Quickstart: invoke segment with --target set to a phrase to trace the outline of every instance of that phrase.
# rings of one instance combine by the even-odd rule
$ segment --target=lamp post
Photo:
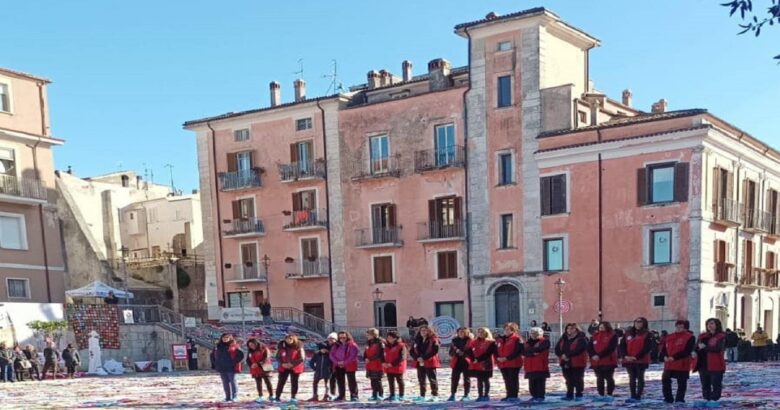
[[[261,260],[264,267],[265,272],[266,276],[265,280],[266,284],[266,293],[265,298],[266,300],[270,300],[269,276],[269,271],[268,271],[271,259],[269,258],[267,254],[265,254]]]
[[[127,258],[129,253],[129,249],[125,246],[121,246],[120,250],[122,257],[122,259],[124,278],[125,304],[128,305],[129,303],[129,296],[128,279],[127,264],[126,266]]]
[[[240,291],[239,296],[239,301],[241,312],[241,337],[242,341],[246,342],[245,321],[245,317],[244,296],[248,289],[244,286],[242,286],[237,289]]]
[[[174,255],[171,255],[168,260],[169,262],[170,283],[173,295],[173,310],[178,313],[179,311],[179,303],[178,280],[178,268],[177,263],[179,258]]]
[[[381,300],[384,292],[377,288],[371,293],[374,301],[375,323],[377,327],[382,327],[383,321],[382,315],[378,304]]]
[[[559,324],[559,337],[562,337],[563,333],[563,290],[566,284],[560,275],[558,279],[554,284],[558,287],[559,293],[558,302]]]

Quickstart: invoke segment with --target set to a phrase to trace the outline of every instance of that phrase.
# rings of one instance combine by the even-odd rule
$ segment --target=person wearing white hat
[[[324,401],[335,396],[335,379],[333,378],[332,363],[329,355],[331,347],[337,340],[337,335],[335,332],[329,334],[326,340],[317,344],[317,350],[310,361],[310,367],[314,370],[313,389],[313,396],[308,400],[314,402],[319,401],[318,389],[321,381],[325,381],[325,385],[326,392],[322,400]]]

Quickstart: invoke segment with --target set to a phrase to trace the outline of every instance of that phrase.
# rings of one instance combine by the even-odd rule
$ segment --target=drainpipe
[[[325,198],[326,212],[328,219],[328,228],[326,232],[328,243],[328,250],[329,278],[330,284],[329,288],[331,309],[331,322],[335,323],[335,316],[333,286],[333,281],[332,277],[333,273],[333,267],[331,247],[331,231],[330,227],[331,221],[329,197],[329,180],[327,172],[328,167],[328,163],[325,121],[325,110],[322,108],[320,100],[316,100],[317,107],[320,111],[322,127],[323,155],[325,159]]]
[[[597,166],[598,164],[598,310],[599,322],[602,322],[603,312],[603,192],[602,188],[603,184],[602,155],[599,152]],[[597,130],[597,134],[599,143],[601,140],[601,130]]]
[[[764,177],[761,182],[761,185],[759,195],[759,199],[756,205],[756,213],[760,212],[761,206],[764,202],[764,191],[766,180],[766,172],[764,172]],[[758,324],[762,318],[761,312],[762,314],[761,306],[762,308],[762,292],[761,283],[759,283],[758,294],[759,298],[758,303]],[[763,249],[763,235],[759,234],[759,263],[760,265],[763,259],[764,265],[765,263]]]
[[[472,85],[471,69],[472,48],[472,38],[467,28],[463,28],[468,40],[468,68],[469,82],[467,88],[462,95],[464,115],[464,181],[464,194],[465,198],[464,202],[464,215],[468,216],[468,192],[469,183],[468,178],[469,174],[468,159],[469,150],[468,149],[468,115],[467,94],[471,91]],[[472,327],[473,311],[472,301],[471,278],[470,251],[469,249],[472,239],[468,229],[469,224],[467,224],[466,266],[466,276],[468,307],[468,326]]]
[[[734,299],[734,313],[733,326],[736,332],[737,326],[737,309],[739,297],[739,293],[738,293],[740,285],[739,284],[739,270],[740,269],[736,269],[735,276]],[[736,229],[735,246],[734,245],[735,250],[734,253],[735,257],[734,261],[738,268],[739,242],[740,225],[737,225]],[[737,197],[739,200],[740,185],[739,180],[740,170],[739,166],[736,171],[736,191]]]
[[[219,197],[219,189],[217,168],[216,141],[215,131],[208,120],[205,125],[211,130],[212,152],[212,158],[214,166],[214,179],[215,195],[216,213],[217,218],[216,225],[218,233],[218,241],[219,257],[217,258],[219,261],[220,279],[223,308],[225,307],[226,301],[226,294],[224,272],[223,250],[222,237],[222,233],[220,228],[221,220],[221,215]]]
[[[47,134],[46,127],[45,104],[43,93],[43,86],[46,84],[43,82],[37,82],[36,84],[38,88],[39,102],[40,111],[41,115],[41,135],[46,136]]]
[[[41,238],[42,242],[45,276],[47,299],[48,303],[52,303],[50,274],[48,256],[43,207],[43,204],[38,204],[38,211],[40,223]],[[34,171],[36,182],[40,182],[40,173],[38,165],[37,150],[38,145],[41,143],[41,137],[38,137],[38,139],[33,146],[27,145],[32,151]]]

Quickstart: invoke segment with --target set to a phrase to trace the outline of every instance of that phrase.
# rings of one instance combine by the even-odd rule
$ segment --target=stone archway
[[[486,311],[489,315],[488,323],[484,324],[473,324],[476,326],[482,326],[487,325],[494,328],[500,327],[505,323],[509,321],[513,321],[520,324],[525,316],[523,312],[527,297],[525,290],[521,283],[516,280],[507,278],[502,280],[497,281],[488,287],[485,295]]]

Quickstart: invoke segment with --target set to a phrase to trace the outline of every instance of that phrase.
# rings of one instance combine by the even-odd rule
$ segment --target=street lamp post
[[[122,257],[122,259],[124,278],[125,304],[128,305],[129,303],[129,296],[128,277],[127,266],[126,264],[129,251],[128,247],[122,246],[120,250]]]
[[[245,296],[247,289],[245,286],[241,286],[238,290],[240,291],[239,296],[239,301],[241,312],[241,337],[242,341],[246,342],[245,319],[244,294]]]
[[[561,275],[554,284],[558,287],[559,293],[558,302],[559,324],[559,337],[563,335],[563,294],[563,289],[566,284]]]
[[[383,323],[383,318],[381,313],[378,304],[382,299],[383,293],[378,287],[372,293],[374,303],[375,323],[377,327],[382,327]]]
[[[265,300],[269,300],[270,295],[269,280],[269,271],[268,271],[270,263],[270,259],[266,253],[262,259],[262,264],[263,264],[266,276],[265,280],[266,284],[266,291]]]
[[[179,311],[179,303],[178,280],[178,268],[177,263],[179,258],[174,255],[171,255],[168,260],[169,260],[170,283],[173,295],[173,310],[178,313]]]

